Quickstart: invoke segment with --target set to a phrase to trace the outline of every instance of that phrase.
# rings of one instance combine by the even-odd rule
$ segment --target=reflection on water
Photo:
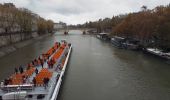
[[[13,72],[13,67],[21,64],[25,64],[33,59],[42,53],[46,51],[52,46],[55,41],[59,41],[65,39],[73,44],[73,49],[70,60],[62,86],[58,100],[170,100],[170,69],[169,65],[161,60],[151,56],[144,54],[141,52],[130,51],[118,49],[113,47],[109,43],[103,42],[99,40],[93,36],[87,35],[80,35],[83,33],[80,31],[69,31],[69,35],[63,35],[63,32],[57,32],[54,36],[50,36],[43,39],[35,43],[21,49],[1,59],[0,58],[1,71],[0,76],[0,80],[9,75],[8,74]]]

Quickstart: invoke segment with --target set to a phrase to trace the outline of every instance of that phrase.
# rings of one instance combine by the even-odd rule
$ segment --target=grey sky
[[[114,15],[123,14],[136,11],[139,11],[141,6],[145,5],[149,8],[151,9],[159,5],[166,5],[170,3],[170,0],[0,0],[0,3],[10,2],[14,3],[17,7],[23,7],[27,8],[32,11],[47,19],[51,19],[56,22],[61,21],[65,22],[69,24],[80,24],[90,20],[92,21],[97,20],[100,18],[108,17],[112,17]]]

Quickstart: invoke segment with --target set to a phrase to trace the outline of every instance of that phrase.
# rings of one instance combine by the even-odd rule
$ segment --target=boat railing
[[[50,96],[49,94],[48,98],[51,98],[51,94],[53,94],[55,88],[54,88],[56,85],[58,81],[58,76],[59,74],[60,76],[59,72],[58,75],[54,77],[52,78],[50,83],[51,83],[49,87],[49,92]]]
[[[50,99],[52,100],[56,100],[57,98],[58,93],[62,80],[62,78],[64,74],[66,66],[67,65],[70,54],[72,46],[69,46],[68,50],[69,50],[64,64],[63,67],[62,72],[61,70],[60,78],[59,76],[58,81],[55,87],[53,94],[52,94]]]
[[[49,83],[51,83],[49,87],[49,94],[50,94],[48,98],[51,98],[55,88],[54,88],[56,85],[58,81],[58,74],[60,77],[60,72],[58,71],[57,70],[57,75],[52,75],[55,77],[52,77],[51,82]],[[55,66],[54,70],[56,71],[56,68],[60,65],[62,64],[60,63],[62,60],[64,56],[67,51],[68,47],[67,49],[67,46],[66,46],[63,51],[61,55],[57,60],[55,65],[53,66]],[[52,73],[55,74],[56,74],[56,73]]]
[[[21,90],[33,90],[34,86],[33,84],[25,84],[21,85],[11,85],[1,86],[1,89],[4,91],[9,92],[18,90],[18,88]]]

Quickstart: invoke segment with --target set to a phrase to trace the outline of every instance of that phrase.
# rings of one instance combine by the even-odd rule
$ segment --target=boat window
[[[34,96],[32,95],[27,95],[27,98],[32,98]]]
[[[37,96],[37,99],[42,99],[46,96],[42,94],[41,94]]]

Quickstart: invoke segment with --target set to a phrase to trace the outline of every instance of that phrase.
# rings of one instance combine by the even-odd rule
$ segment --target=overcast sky
[[[17,7],[23,7],[27,8],[32,11],[47,19],[51,19],[56,22],[61,21],[65,22],[68,24],[81,24],[87,21],[94,21],[100,19],[98,18],[110,17],[110,18],[114,15],[124,14],[127,13],[132,12],[139,11],[141,6],[145,5],[150,9],[151,9],[159,5],[166,5],[170,3],[170,0],[0,0],[0,3],[10,2],[14,3]]]

